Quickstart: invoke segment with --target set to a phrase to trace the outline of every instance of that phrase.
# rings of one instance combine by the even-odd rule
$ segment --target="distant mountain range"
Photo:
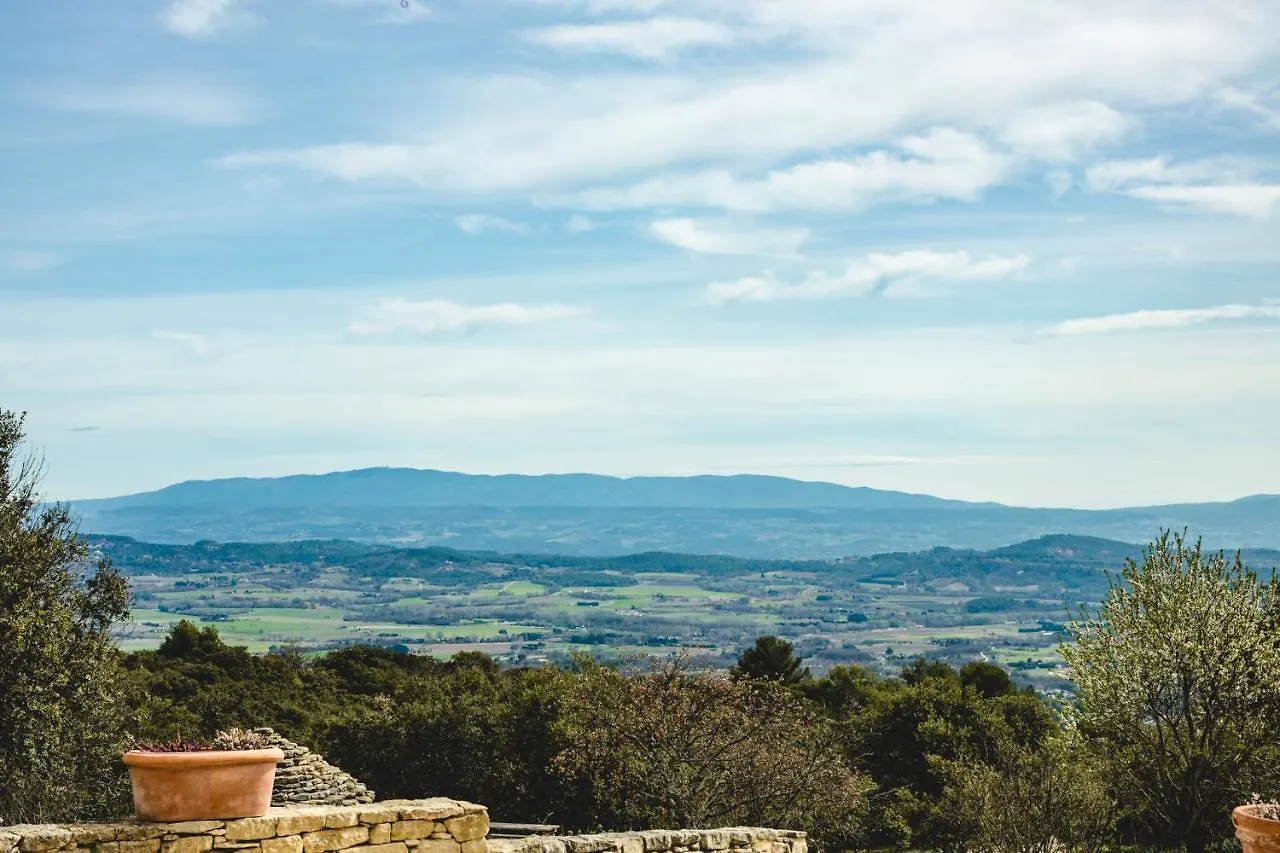
[[[649,507],[717,509],[789,509],[800,508],[901,509],[996,507],[995,503],[972,503],[901,492],[756,475],[621,478],[594,474],[485,475],[407,468],[373,468],[333,473],[265,478],[236,478],[183,482],[150,492],[102,500],[80,502],[79,506],[116,508],[145,506],[202,507],[264,506],[322,508],[345,507]]]
[[[328,538],[410,546],[446,545],[452,548],[588,555],[612,555],[654,550],[776,558],[823,558],[945,546],[986,549],[1058,532],[1136,542],[1149,541],[1161,528],[1188,529],[1214,547],[1280,548],[1280,495],[1257,495],[1234,501],[1100,510],[1028,508],[950,500],[924,495],[757,475],[621,478],[587,474],[549,475],[475,475],[431,470],[376,468],[327,474],[182,482],[153,492],[73,503],[85,531],[175,544],[207,539],[270,541]]]

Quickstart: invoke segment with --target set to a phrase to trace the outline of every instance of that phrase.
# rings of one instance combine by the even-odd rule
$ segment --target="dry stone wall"
[[[488,853],[697,853],[701,851],[723,851],[727,853],[808,853],[805,832],[748,827],[735,827],[720,829],[694,830],[655,830],[625,833],[611,833],[569,836],[536,836],[514,839],[488,839]]]
[[[319,754],[280,735],[270,728],[257,728],[255,732],[264,736],[268,746],[280,748],[284,753],[284,758],[277,766],[271,805],[279,806],[302,805],[343,805],[352,806],[374,802],[374,793],[355,778],[328,762]]]
[[[153,823],[134,820],[101,824],[0,826],[0,853],[328,853],[348,850],[352,853],[485,853],[489,821],[485,806],[442,798],[419,800],[396,800],[358,806],[300,806],[271,809],[266,816],[233,820],[192,821],[183,823]]]

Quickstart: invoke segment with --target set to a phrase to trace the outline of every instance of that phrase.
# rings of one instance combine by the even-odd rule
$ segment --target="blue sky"
[[[8,0],[0,35],[0,406],[27,410],[33,444],[47,456],[47,491],[66,499],[126,493],[187,479],[401,465],[480,472],[765,473],[1034,505],[1099,506],[1229,498],[1280,489],[1280,8],[1273,2],[929,0],[394,0]]]

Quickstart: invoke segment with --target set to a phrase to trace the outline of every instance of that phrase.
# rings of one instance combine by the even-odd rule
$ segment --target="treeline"
[[[917,659],[896,678],[882,678],[859,666],[836,667],[819,678],[810,677],[785,641],[762,637],[731,675],[690,670],[679,656],[625,673],[580,656],[572,667],[502,668],[482,653],[462,653],[445,662],[373,647],[352,647],[307,660],[291,652],[256,656],[222,641],[215,630],[181,622],[156,651],[133,653],[122,660],[136,706],[134,736],[153,741],[192,735],[209,737],[222,728],[268,725],[317,749],[385,797],[452,796],[488,804],[498,820],[557,823],[575,829],[765,824],[806,828],[831,848],[876,847],[945,848],[971,838],[976,828],[959,821],[951,800],[970,795],[975,781],[962,773],[979,765],[998,773],[1051,748],[1060,733],[1053,712],[1035,693],[1018,690],[1001,667],[978,661],[956,670],[944,663]]]

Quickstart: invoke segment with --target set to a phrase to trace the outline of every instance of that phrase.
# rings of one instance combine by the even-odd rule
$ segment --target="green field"
[[[571,651],[621,657],[664,654],[681,647],[714,665],[726,664],[760,633],[777,633],[793,640],[815,669],[854,662],[889,673],[917,654],[959,661],[980,658],[1011,666],[1022,680],[1049,687],[1060,681],[1059,633],[1038,628],[1065,618],[1062,602],[1024,602],[1009,613],[972,614],[965,607],[981,590],[947,577],[890,583],[795,569],[745,573],[729,577],[677,572],[578,574],[552,567],[518,572],[500,564],[479,567],[467,582],[452,582],[448,575],[370,577],[335,565],[316,572],[288,564],[265,564],[228,571],[135,574],[132,579],[138,598],[133,625],[121,633],[120,645],[129,651],[157,646],[175,621],[185,618],[216,627],[225,639],[258,652],[294,646],[309,654],[354,643],[378,644],[437,656],[478,649],[510,662],[563,661]]]

